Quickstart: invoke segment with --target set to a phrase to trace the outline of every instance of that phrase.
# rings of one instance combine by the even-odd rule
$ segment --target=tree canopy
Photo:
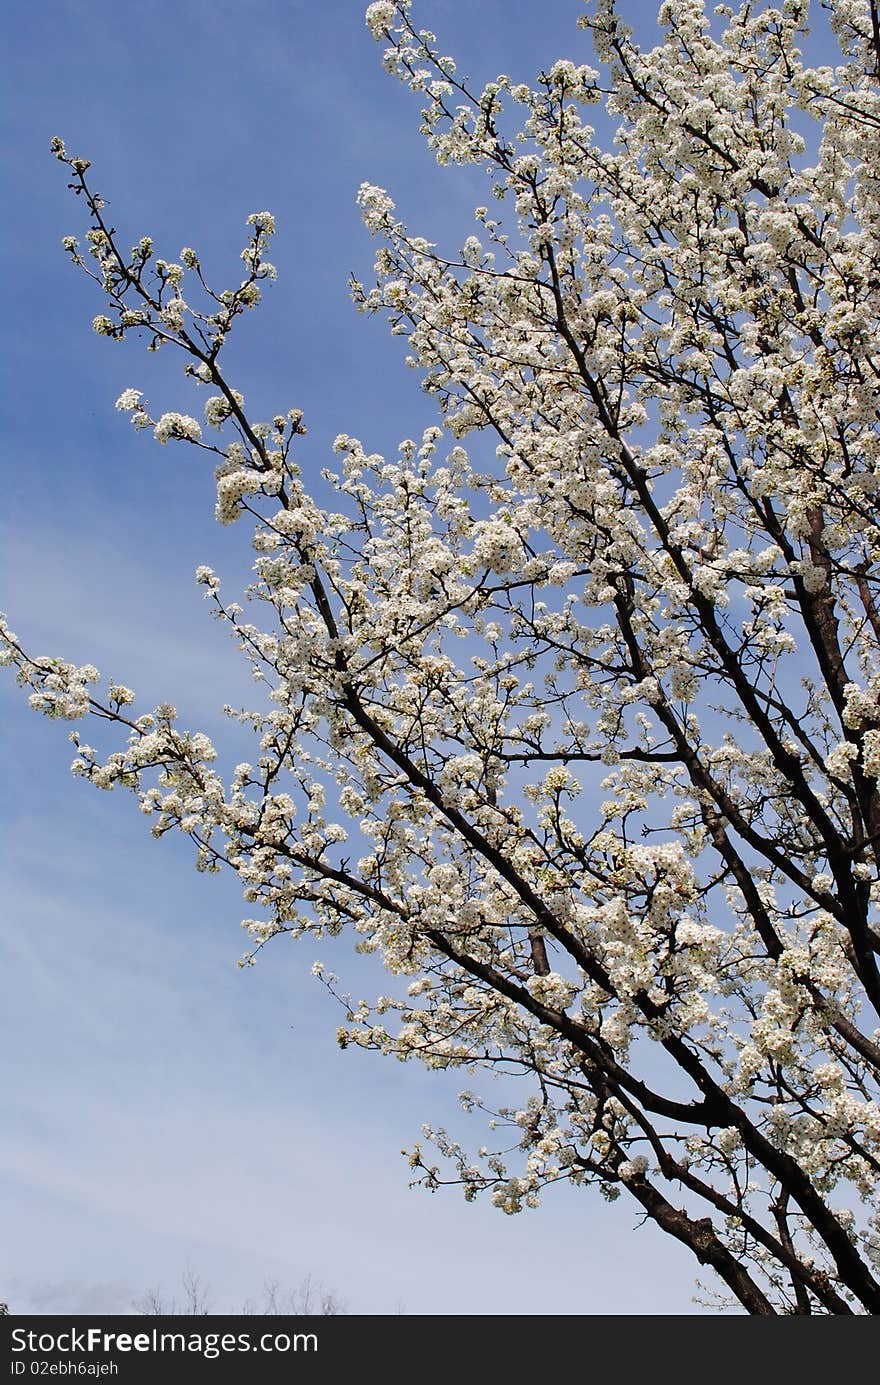
[[[255,576],[241,605],[207,566],[196,577],[255,674],[255,706],[230,713],[254,730],[254,758],[222,775],[211,739],[180,727],[170,702],[140,715],[132,690],[85,665],[30,654],[4,621],[3,650],[38,711],[122,734],[96,747],[74,730],[75,772],[100,787],[132,789],[158,837],[177,828],[193,840],[199,870],[235,870],[253,911],[251,960],[270,938],[346,934],[388,968],[389,994],[358,1002],[316,966],[347,1011],[339,1041],[465,1073],[506,1072],[521,1083],[521,1103],[494,1109],[487,1084],[462,1099],[490,1123],[488,1143],[470,1152],[440,1129],[410,1155],[415,1174],[433,1188],[449,1181],[511,1213],[537,1205],[542,1187],[561,1180],[626,1197],[718,1274],[733,1301],[752,1314],[875,1313],[880,1305],[880,1030],[880,611],[880,361],[876,352],[880,289],[880,27],[877,0],[830,0],[828,21],[804,0],[707,12],[701,0],[662,4],[656,46],[638,41],[611,0],[594,1],[579,23],[593,41],[590,62],[560,60],[528,87],[506,76],[473,90],[406,0],[377,0],[366,12],[388,69],[419,96],[423,134],[439,163],[486,168],[488,197],[460,250],[408,230],[387,191],[364,183],[358,201],[378,245],[375,282],[351,284],[359,308],[388,317],[433,403],[435,420],[389,459],[344,433],[319,477],[298,406],[259,422],[225,371],[224,344],[273,278],[271,213],[251,214],[239,286],[219,291],[192,246],[162,260],[148,236],[126,249],[82,158],[53,143],[90,225],[84,244],[68,236],[65,250],[105,295],[97,333],[181,353],[203,416],[154,410],[136,387],[116,406],[159,441],[198,450],[217,471],[217,520],[251,525]],[[805,60],[809,10],[838,46],[834,67]]]

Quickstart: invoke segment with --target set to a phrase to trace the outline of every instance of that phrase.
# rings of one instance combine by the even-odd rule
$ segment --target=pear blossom
[[[157,441],[164,444],[172,438],[176,438],[196,442],[201,438],[201,428],[197,421],[189,416],[174,412],[170,412],[162,415],[156,424],[154,430],[154,435]]]

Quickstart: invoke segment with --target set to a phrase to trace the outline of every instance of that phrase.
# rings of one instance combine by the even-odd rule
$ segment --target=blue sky
[[[0,1149],[0,1294],[16,1312],[127,1311],[133,1297],[156,1284],[173,1293],[187,1265],[209,1282],[218,1309],[256,1297],[267,1278],[292,1286],[310,1272],[362,1313],[691,1313],[693,1285],[690,1257],[651,1228],[634,1231],[635,1213],[586,1192],[550,1190],[540,1211],[508,1219],[487,1205],[410,1189],[401,1148],[418,1138],[420,1123],[459,1125],[456,1079],[335,1047],[336,1010],[310,975],[311,948],[275,944],[255,969],[239,971],[241,902],[236,882],[197,876],[185,841],[153,842],[132,800],[98,792],[69,776],[68,728],[35,718],[8,676],[0,682],[4,787],[0,804],[0,979],[6,1077]],[[380,321],[359,319],[348,297],[348,271],[369,272],[373,248],[356,215],[355,192],[362,179],[388,186],[409,223],[432,238],[461,244],[480,185],[434,164],[419,138],[417,104],[384,72],[358,0],[128,4],[127,0],[13,1],[6,10],[3,283],[4,470],[0,541],[0,603],[29,650],[90,662],[136,689],[140,709],[172,699],[186,723],[223,736],[222,703],[247,697],[248,676],[193,584],[195,565],[208,562],[229,580],[248,571],[247,531],[213,523],[213,479],[188,454],[134,435],[112,404],[125,386],[143,388],[157,412],[191,402],[178,364],[94,337],[88,325],[102,303],[62,255],[60,237],[85,228],[47,144],[55,133],[94,163],[94,179],[125,237],[151,234],[167,259],[192,244],[220,283],[234,276],[247,213],[269,207],[277,216],[278,283],[239,329],[231,373],[258,418],[299,406],[311,430],[305,465],[326,466],[330,439],[344,430],[382,451],[434,420],[431,408]],[[416,11],[476,80],[506,70],[525,79],[560,56],[590,58],[576,0],[423,0]],[[474,1118],[464,1128],[476,1144],[482,1133]]]

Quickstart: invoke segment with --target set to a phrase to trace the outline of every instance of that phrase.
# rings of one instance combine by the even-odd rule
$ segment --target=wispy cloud
[[[418,1115],[456,1126],[455,1085],[360,1054],[340,1054],[332,1039],[333,1016],[293,949],[281,948],[253,973],[233,967],[234,891],[222,900],[216,929],[190,921],[203,883],[172,856],[167,873],[128,888],[141,863],[117,840],[110,861],[82,858],[76,828],[39,885],[29,886],[35,844],[21,827],[21,867],[4,880],[3,916],[14,923],[1,940],[5,1014],[21,1056],[8,1075],[5,1125],[0,1140],[0,1177],[12,1197],[0,1265],[36,1311],[59,1311],[63,1296],[92,1308],[121,1311],[118,1285],[173,1290],[187,1262],[213,1284],[219,1307],[257,1296],[265,1278],[294,1286],[308,1271],[341,1294],[355,1310],[391,1314],[400,1300],[413,1312],[579,1312],[615,1311],[615,1303],[687,1310],[687,1293],[669,1288],[667,1248],[642,1232],[641,1281],[618,1244],[629,1228],[615,1210],[581,1199],[582,1230],[574,1230],[571,1205],[551,1195],[539,1215],[507,1220],[486,1206],[467,1207],[453,1191],[433,1197],[409,1189],[400,1147],[417,1136]],[[533,1276],[541,1261],[557,1266],[552,1278]],[[176,900],[170,915],[157,906],[163,898]]]

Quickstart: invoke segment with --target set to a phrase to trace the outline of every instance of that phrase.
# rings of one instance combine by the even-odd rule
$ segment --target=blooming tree
[[[402,0],[376,0],[366,14],[388,69],[420,96],[424,136],[440,163],[487,168],[490,205],[476,209],[477,232],[454,254],[407,230],[383,189],[361,187],[362,217],[379,242],[374,285],[352,284],[361,309],[386,314],[436,403],[439,422],[388,460],[343,434],[323,483],[305,484],[300,409],[255,422],[222,365],[224,342],[270,278],[271,214],[251,215],[239,287],[216,293],[192,247],[166,262],[145,237],[126,252],[80,159],[53,144],[91,221],[86,244],[64,243],[107,298],[95,331],[182,352],[194,388],[204,390],[203,417],[151,412],[140,390],[126,390],[116,405],[160,441],[203,451],[216,466],[218,521],[252,523],[255,577],[245,606],[227,600],[210,568],[196,574],[266,695],[241,716],[256,735],[254,759],[222,778],[209,737],[179,728],[172,705],[137,714],[132,691],[85,666],[29,655],[4,623],[3,648],[37,710],[121,733],[101,752],[74,732],[74,772],[103,788],[131,788],[158,837],[175,828],[192,838],[201,871],[234,870],[259,917],[245,921],[256,951],[272,937],[353,933],[359,951],[379,954],[392,980],[374,1004],[348,999],[340,1041],[438,1067],[515,1074],[523,1101],[491,1110],[485,1088],[461,1099],[488,1118],[489,1144],[470,1154],[442,1130],[410,1155],[417,1178],[433,1188],[450,1181],[512,1213],[537,1203],[543,1186],[562,1180],[626,1197],[716,1273],[748,1313],[876,1313],[880,1307],[880,1030],[880,591],[880,361],[876,339],[880,291],[880,23],[877,0],[829,0],[837,66],[805,62],[806,0],[706,12],[702,0],[662,4],[657,47],[640,47],[610,0],[595,0],[582,20],[596,66],[561,60],[528,87],[503,76],[475,91]],[[601,142],[585,117],[602,105],[617,134]]]

